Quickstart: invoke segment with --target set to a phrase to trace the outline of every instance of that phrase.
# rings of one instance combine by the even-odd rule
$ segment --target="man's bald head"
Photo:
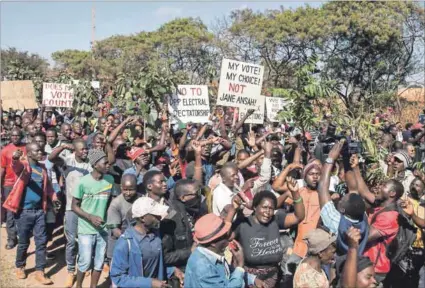
[[[26,146],[26,150],[29,151],[34,151],[41,148],[40,147],[38,144],[39,143],[33,142],[29,142],[31,143],[27,143]]]
[[[39,144],[35,142],[31,142],[26,145],[26,149],[27,155],[28,160],[31,161],[37,162],[42,161],[43,157],[43,150],[42,152]]]
[[[131,174],[126,174],[122,176],[121,181],[121,191],[123,196],[126,201],[130,202],[134,202],[134,201],[137,197],[137,179],[135,175]]]
[[[137,179],[135,175],[131,174],[126,174],[122,176],[121,181],[121,185],[126,185],[131,186],[129,185],[136,187],[137,181]]]

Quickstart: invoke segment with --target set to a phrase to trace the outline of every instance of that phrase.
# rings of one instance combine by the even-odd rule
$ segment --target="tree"
[[[2,77],[8,80],[31,80],[35,78],[39,78],[44,76],[48,70],[49,64],[46,59],[37,54],[31,54],[26,51],[19,51],[15,48],[9,48],[5,50],[1,49],[1,73]]]
[[[89,62],[92,57],[92,53],[87,51],[73,50],[67,49],[69,50],[59,51],[52,53],[52,58],[56,63],[57,67],[56,68],[60,70],[65,71],[70,75],[71,75],[77,79],[94,79],[93,71]]]
[[[227,53],[233,58],[249,62],[259,62],[266,67],[264,84],[273,87],[288,88],[296,84],[293,78],[293,74],[299,65],[305,63],[306,59],[316,51],[323,32],[320,27],[322,20],[321,10],[312,8],[307,6],[293,10],[286,10],[282,8],[278,10],[268,10],[264,12],[254,12],[250,9],[238,10],[232,12],[229,21],[222,20],[221,29],[218,29],[217,36],[224,44],[218,47],[225,47],[224,52],[231,51]],[[227,32],[220,31],[227,28]]]
[[[314,54],[308,58],[305,64],[299,67],[294,76],[297,78],[297,84],[295,88],[287,89],[273,89],[274,96],[280,96],[288,100],[288,104],[280,114],[281,117],[287,119],[293,119],[296,126],[301,128],[303,133],[317,124],[317,114],[314,110],[314,106],[319,104],[320,100],[332,96],[335,92],[336,88],[335,81],[317,78],[317,65],[318,59],[317,55]]]
[[[339,95],[347,107],[354,112],[356,107],[361,101],[365,101],[369,107],[375,103],[375,98],[382,94],[386,95],[390,91],[396,91],[399,84],[403,84],[408,75],[417,72],[417,68],[423,68],[423,64],[419,65],[423,52],[417,49],[418,44],[423,43],[424,31],[423,10],[415,2],[372,2],[368,1],[350,2],[328,2],[322,8],[325,21],[324,27],[326,31],[321,52],[321,60],[324,64],[323,75],[336,80],[340,86]]]
[[[179,74],[183,77],[187,77],[190,84],[208,84],[216,74],[217,64],[217,54],[212,52],[212,46],[213,34],[209,32],[207,28],[199,18],[183,18],[171,21],[161,26],[158,30],[151,34],[151,40],[160,58],[167,60],[168,66],[170,73]]]
[[[71,50],[59,51],[52,54],[52,58],[56,61],[57,66],[77,77],[88,79],[98,79],[104,83],[113,84],[122,73],[129,75],[137,75],[142,68],[160,66],[173,74],[181,74],[177,77],[187,78],[190,84],[207,84],[215,76],[217,55],[213,53],[211,44],[214,37],[200,19],[186,18],[172,20],[161,26],[158,30],[151,32],[143,32],[133,35],[116,35],[96,42],[93,53],[85,51]]]

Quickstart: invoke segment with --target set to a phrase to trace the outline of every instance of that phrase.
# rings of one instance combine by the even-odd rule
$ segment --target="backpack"
[[[391,263],[400,266],[404,265],[400,265],[404,257],[416,239],[416,233],[417,229],[411,219],[409,219],[405,213],[394,203],[387,206],[378,212],[372,217],[370,225],[371,225],[375,222],[378,215],[384,212],[393,211],[398,212],[398,216],[397,220],[399,225],[399,230],[396,236],[390,243],[386,245],[386,255]],[[379,259],[380,253],[378,253],[377,259]]]

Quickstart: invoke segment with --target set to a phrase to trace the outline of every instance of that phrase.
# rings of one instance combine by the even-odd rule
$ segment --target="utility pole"
[[[93,2],[92,11],[92,23],[91,40],[91,44],[92,56],[94,59],[95,42],[95,34],[96,30],[95,17],[96,16],[95,11],[95,2]]]

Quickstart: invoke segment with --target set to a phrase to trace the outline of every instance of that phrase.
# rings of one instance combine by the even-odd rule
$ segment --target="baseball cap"
[[[127,153],[127,156],[132,160],[130,161],[134,161],[141,155],[145,152],[145,150],[141,148],[137,147],[132,147],[131,150],[130,149]]]
[[[151,198],[147,197],[139,197],[133,204],[131,210],[132,208],[132,218],[137,218],[142,217],[148,214],[161,217],[161,220],[165,218],[168,214],[168,206],[161,204],[157,202]]]
[[[405,168],[406,168],[410,167],[413,161],[411,159],[407,154],[406,152],[402,151],[395,153],[393,156],[403,162]]]

